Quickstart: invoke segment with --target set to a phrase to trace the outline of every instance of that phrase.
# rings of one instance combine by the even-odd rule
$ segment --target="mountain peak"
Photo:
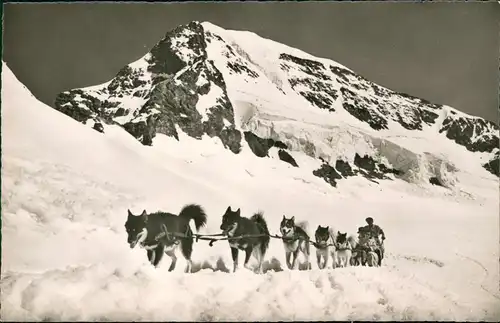
[[[371,179],[385,179],[397,176],[403,179],[437,177],[445,187],[455,169],[467,169],[473,163],[498,176],[498,126],[481,118],[469,116],[454,109],[403,93],[399,93],[376,84],[335,61],[317,57],[250,32],[227,30],[208,22],[191,21],[170,31],[142,58],[126,66],[111,80],[105,84],[63,92],[56,98],[56,109],[104,133],[106,124],[117,123],[145,145],[151,145],[157,133],[179,139],[180,132],[200,140],[206,137],[218,138],[226,148],[236,154],[248,148],[258,157],[274,157],[302,168],[294,159],[295,154],[304,154],[310,159],[315,174],[335,186],[339,179],[360,174]],[[451,158],[442,158],[443,151],[448,151]]]

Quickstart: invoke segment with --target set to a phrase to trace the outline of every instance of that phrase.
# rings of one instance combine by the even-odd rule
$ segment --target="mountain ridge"
[[[121,69],[113,79],[100,85],[67,91],[59,94],[55,103],[56,109],[104,133],[106,123],[118,124],[145,145],[152,145],[156,132],[179,139],[179,131],[200,140],[205,136],[218,137],[227,149],[237,154],[247,145],[257,157],[270,157],[282,159],[295,167],[301,167],[293,158],[294,153],[302,152],[315,160],[315,169],[310,170],[335,187],[336,180],[359,174],[371,179],[392,179],[396,176],[405,180],[414,180],[415,176],[424,178],[429,183],[433,177],[443,186],[452,186],[454,173],[463,156],[472,159],[462,164],[476,163],[492,174],[499,176],[498,126],[491,122],[459,111],[451,107],[437,104],[403,93],[399,93],[373,83],[350,69],[332,60],[316,57],[300,50],[263,38],[252,32],[226,30],[210,23],[194,21],[169,31],[146,55]],[[448,150],[457,150],[452,144],[463,148],[472,154],[461,151],[451,160],[442,157],[440,149],[426,146],[436,151],[422,150],[422,145],[437,139]],[[411,136],[418,137],[419,143],[407,147],[407,142]]]

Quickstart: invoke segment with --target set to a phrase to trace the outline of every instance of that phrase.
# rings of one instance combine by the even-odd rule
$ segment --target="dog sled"
[[[371,236],[370,232],[360,229],[358,232],[358,242],[357,246],[353,250],[353,255],[351,259],[351,265],[356,266],[361,266],[378,267],[381,265],[381,261],[383,257],[383,247],[382,242],[379,243],[375,237]]]
[[[192,266],[191,255],[193,248],[193,244],[201,240],[208,241],[210,246],[219,241],[227,241],[231,250],[235,272],[238,265],[238,250],[245,252],[245,265],[248,269],[248,261],[252,255],[257,258],[259,264],[258,271],[262,274],[262,266],[269,243],[272,238],[281,240],[285,247],[287,264],[290,269],[294,268],[299,253],[303,253],[307,263],[307,269],[311,269],[309,258],[310,254],[309,245],[315,246],[319,269],[325,269],[330,255],[333,259],[333,268],[349,266],[363,266],[376,267],[380,266],[384,251],[380,241],[372,236],[370,230],[358,230],[358,239],[345,233],[335,232],[331,228],[318,226],[313,240],[302,228],[300,223],[294,223],[294,217],[289,219],[284,216],[280,228],[280,235],[270,233],[262,213],[257,213],[249,218],[242,217],[239,210],[233,211],[229,206],[223,217],[220,228],[223,232],[215,234],[201,234],[193,232],[188,223],[194,219],[196,231],[206,224],[206,215],[203,209],[198,205],[191,204],[184,207],[178,215],[165,212],[159,212],[148,214],[144,210],[141,215],[135,216],[128,210],[128,216],[125,226],[128,236],[127,240],[131,248],[138,246],[147,251],[148,258],[152,265],[157,267],[164,253],[172,259],[169,271],[174,270],[177,258],[174,251],[179,248],[187,262],[185,272],[191,272]]]
[[[210,247],[213,247],[214,243],[221,241],[226,241],[230,242],[253,238],[260,238],[265,236],[272,238],[279,239],[287,243],[291,243],[295,240],[309,240],[312,246],[318,249],[322,249],[326,247],[332,247],[336,249],[340,247],[334,242],[326,245],[323,243],[303,237],[288,237],[274,234],[247,234],[239,236],[228,237],[224,233],[210,234],[192,234],[190,238],[183,234],[169,232],[166,226],[162,226],[162,232],[156,236],[156,239],[162,241],[167,245],[179,244],[184,239],[188,238],[192,239],[196,242],[201,241],[208,241]],[[383,254],[382,246],[378,243],[376,238],[372,237],[368,234],[361,233],[358,237],[357,241],[351,245],[352,253],[350,260],[350,266],[358,266],[379,267]],[[338,267],[337,263],[333,268]]]

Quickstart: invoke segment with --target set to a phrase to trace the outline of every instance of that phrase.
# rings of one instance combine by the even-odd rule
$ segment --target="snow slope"
[[[452,194],[441,187],[412,185],[403,181],[384,182],[379,185],[354,177],[341,182],[336,189],[309,173],[274,159],[256,159],[246,145],[238,155],[225,149],[218,138],[194,139],[181,133],[181,141],[162,135],[156,135],[152,146],[144,146],[120,127],[107,125],[104,135],[37,101],[3,63],[2,78],[2,221],[1,317],[3,321],[28,320],[122,320],[126,321],[209,320],[499,320],[498,180],[471,175],[462,194]],[[312,231],[318,224],[329,225],[352,234],[368,214],[385,229],[387,257],[382,268],[349,268],[320,271],[314,262],[312,271],[283,271],[284,253],[280,241],[272,239],[263,276],[243,269],[236,273],[228,273],[232,260],[227,242],[218,242],[212,248],[202,241],[195,245],[193,257],[196,274],[183,274],[185,261],[180,257],[175,272],[168,273],[168,258],[155,270],[147,262],[144,250],[128,248],[124,226],[128,208],[133,212],[163,210],[177,213],[184,204],[194,202],[204,205],[208,215],[208,226],[201,232],[216,233],[227,205],[241,208],[244,217],[262,209],[271,231],[276,233],[283,214],[307,221]],[[296,158],[301,164],[316,163],[311,157],[297,153]]]

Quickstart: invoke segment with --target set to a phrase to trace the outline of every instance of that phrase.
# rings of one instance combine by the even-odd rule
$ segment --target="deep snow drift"
[[[118,126],[106,126],[104,135],[38,102],[4,64],[2,74],[2,243],[1,317],[3,321],[24,320],[375,320],[500,320],[498,245],[498,180],[463,173],[462,190],[454,191],[430,185],[417,185],[397,180],[376,185],[360,178],[345,179],[335,189],[311,174],[274,159],[256,159],[246,146],[237,156],[223,148],[219,140],[206,138],[198,141],[186,136],[180,142],[158,134],[151,147],[144,146]],[[211,248],[204,240],[195,244],[193,258],[197,273],[183,274],[185,261],[180,256],[175,273],[167,273],[169,259],[165,257],[158,270],[148,264],[144,250],[128,248],[124,226],[128,207],[133,212],[162,210],[177,213],[184,204],[194,202],[204,205],[208,215],[208,226],[201,232],[216,233],[227,205],[241,208],[244,217],[262,209],[271,231],[276,233],[283,213],[309,222],[310,234],[318,224],[334,226],[338,230],[354,233],[369,214],[385,229],[387,257],[382,268],[350,268],[319,271],[314,261],[312,271],[284,271],[284,252],[280,241],[272,240],[267,258],[265,275],[257,275],[243,269],[236,273],[226,273],[232,262],[227,242],[218,242]],[[313,161],[309,156],[296,154],[302,165]]]

